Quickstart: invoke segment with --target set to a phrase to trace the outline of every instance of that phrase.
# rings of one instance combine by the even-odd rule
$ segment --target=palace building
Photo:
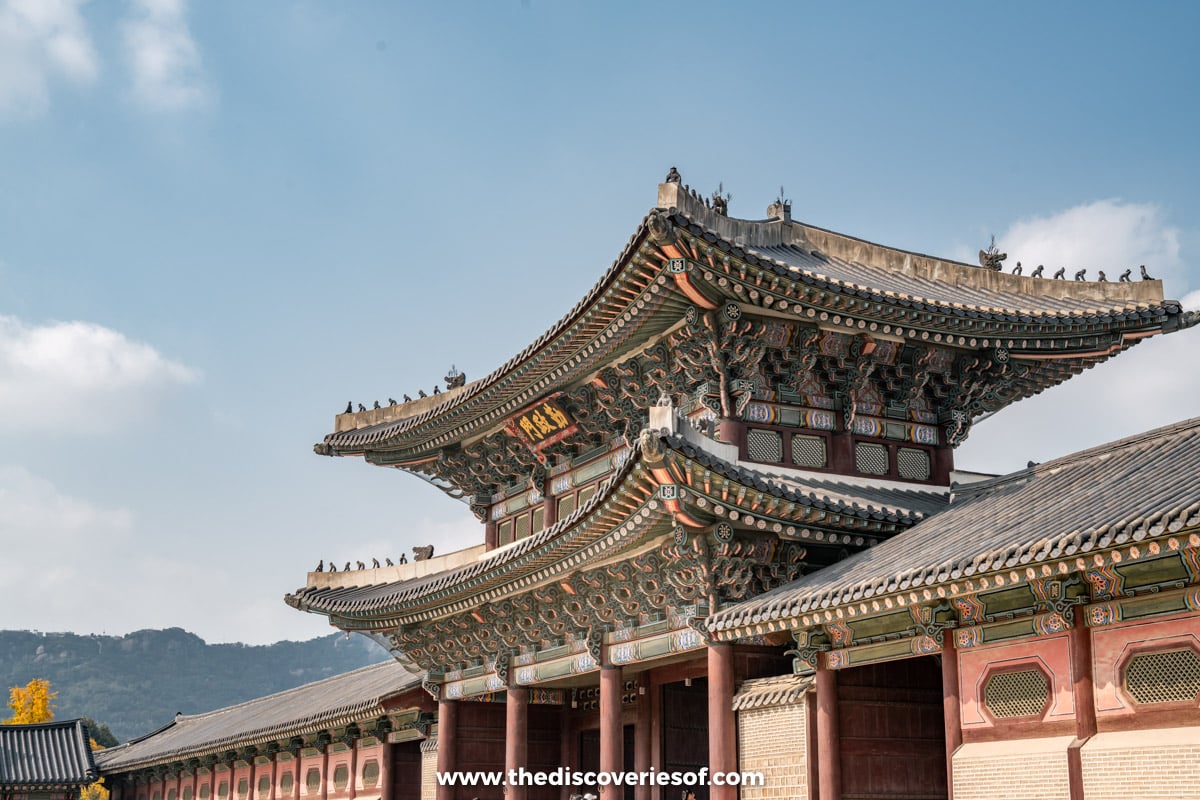
[[[1196,324],[1155,280],[1067,280],[1002,271],[1004,255],[989,247],[975,266],[890,248],[794,221],[783,197],[758,222],[729,218],[724,197],[701,199],[671,171],[652,208],[611,267],[570,312],[509,362],[470,384],[454,373],[442,394],[341,415],[316,451],[413,473],[468,505],[479,521],[478,546],[386,567],[312,571],[286,602],[386,645],[402,681],[368,697],[353,719],[290,720],[251,736],[244,719],[226,745],[154,750],[154,735],[103,765],[125,775],[123,800],[193,800],[180,789],[202,768],[244,775],[255,800],[300,799],[301,774],[314,775],[308,798],[564,799],[597,790],[604,799],[675,800],[680,786],[439,786],[434,771],[761,772],[763,786],[699,786],[697,798],[1104,798],[1196,796],[1200,769],[1200,418],[996,478],[955,471],[954,450],[980,418],[1064,381],[1145,339]],[[365,785],[364,757],[388,775]]]

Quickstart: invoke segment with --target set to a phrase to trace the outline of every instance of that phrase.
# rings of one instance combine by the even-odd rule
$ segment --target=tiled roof
[[[1178,302],[1162,299],[1161,282],[1071,281],[1019,276],[887,247],[800,223],[739,220],[718,216],[685,192],[675,195],[671,207],[662,209],[673,224],[716,249],[771,271],[785,279],[827,290],[837,296],[866,299],[883,305],[971,320],[991,320],[1016,339],[1036,337],[1039,331],[1063,334],[1064,326],[1100,326],[1106,330],[1154,332],[1196,322],[1195,316],[1185,317]],[[491,374],[433,404],[414,405],[412,415],[378,422],[379,412],[367,412],[350,420],[359,426],[327,434],[318,451],[353,455],[380,448],[424,454],[449,441],[457,441],[548,393],[568,385],[620,351],[625,352],[673,325],[691,302],[669,284],[661,291],[654,287],[655,306],[644,309],[638,293],[609,292],[645,268],[635,257],[647,236],[649,216],[639,225],[624,250],[583,299],[539,338]],[[607,347],[594,346],[597,331],[609,325],[626,328],[620,344],[614,346],[614,329],[600,339]],[[1033,331],[1013,335],[1013,325]]]
[[[672,447],[687,457],[731,479],[769,494],[801,501],[807,505],[825,510],[882,520],[914,523],[946,508],[948,491],[945,487],[916,485],[906,488],[885,485],[879,481],[860,480],[853,477],[808,473],[801,470],[777,473],[728,463],[674,436],[665,438]]]
[[[749,601],[722,610],[709,619],[709,630],[727,639],[739,628],[793,619],[798,615],[847,603],[1053,559],[1074,556],[1200,524],[1200,417],[1041,464],[998,479],[959,488],[949,509],[879,545]]]
[[[302,588],[284,598],[290,605],[305,611],[348,617],[394,613],[408,604],[417,604],[437,593],[467,589],[480,591],[525,577],[506,568],[512,563],[528,564],[527,573],[567,557],[566,548],[557,556],[550,555],[620,488],[622,483],[642,458],[637,448],[627,462],[604,483],[588,502],[554,525],[507,548],[495,552],[473,564],[406,581],[337,588]],[[936,487],[904,489],[878,487],[848,479],[791,476],[783,477],[758,472],[720,460],[674,436],[664,436],[664,443],[672,450],[742,484],[802,505],[853,517],[908,526],[946,507],[945,489]],[[570,554],[579,550],[573,543]]]
[[[90,745],[88,729],[80,719],[25,725],[0,725],[0,789],[7,791],[18,789],[31,790],[74,787],[94,782],[99,775]]]
[[[803,697],[813,683],[813,676],[791,675],[783,675],[744,681],[733,700],[733,711],[793,704]]]
[[[282,692],[202,714],[179,715],[162,729],[125,744],[98,752],[97,761],[104,772],[115,772],[229,748],[279,740],[378,716],[383,713],[381,701],[420,684],[420,679],[394,661],[387,661]]]

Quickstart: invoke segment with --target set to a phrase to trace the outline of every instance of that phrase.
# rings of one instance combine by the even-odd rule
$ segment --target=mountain
[[[208,644],[195,635],[178,628],[163,630],[140,630],[121,637],[25,631],[0,631],[0,691],[41,677],[50,681],[52,690],[57,691],[55,715],[58,720],[87,716],[107,725],[121,742],[148,733],[170,722],[177,712],[192,714],[224,707],[386,660],[389,654],[368,638],[338,633],[304,642],[283,641],[270,645]]]

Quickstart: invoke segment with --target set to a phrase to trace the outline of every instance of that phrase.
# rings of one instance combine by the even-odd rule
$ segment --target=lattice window
[[[1188,648],[1135,655],[1129,661],[1125,670],[1125,686],[1130,696],[1139,704],[1147,704],[1192,701],[1200,692],[1200,655]]]
[[[592,497],[596,491],[596,486],[592,485],[584,488],[579,491],[578,498],[579,507],[585,505]]]
[[[268,798],[270,794],[271,782],[269,775],[264,775],[259,777],[257,792],[259,798]]]
[[[514,521],[510,519],[501,523],[498,527],[498,543],[501,545],[507,544],[513,541],[513,535]]]
[[[858,443],[855,450],[856,470],[862,474],[884,475],[888,473],[888,452],[886,447],[882,445],[865,443]]]
[[[897,450],[897,473],[901,478],[916,480],[929,480],[931,473],[931,464],[929,452],[923,450],[903,447]]]
[[[521,539],[530,535],[530,514],[523,514],[516,518],[515,523],[514,535],[515,539]]]
[[[747,433],[747,453],[749,460],[763,462],[777,463],[783,461],[782,435],[777,432],[766,430],[749,429]]]
[[[249,793],[249,782],[247,778],[241,778],[237,785],[237,795],[240,800],[246,800]]]
[[[334,771],[333,776],[334,788],[340,790],[345,789],[349,782],[349,771],[348,766],[344,764],[339,764]]]
[[[536,533],[544,529],[544,507],[537,507],[532,511],[531,524],[532,532]]]
[[[574,494],[558,498],[557,505],[557,514],[559,520],[564,519],[574,512],[576,505]]]
[[[374,787],[378,782],[380,771],[379,763],[375,760],[366,761],[362,769],[362,781],[364,786],[368,788]]]
[[[306,793],[310,794],[314,794],[320,789],[321,783],[321,777],[320,770],[314,767],[309,769],[306,775]]]
[[[825,467],[827,463],[826,446],[825,439],[821,437],[795,434],[791,438],[791,451],[792,461],[796,466],[813,467]]]
[[[988,679],[984,692],[985,705],[991,714],[997,718],[1023,717],[1040,715],[1047,705],[1049,698],[1049,689],[1046,677],[1041,671],[1031,669],[1022,671],[998,673]]]
[[[280,790],[282,794],[289,795],[293,789],[294,781],[292,772],[285,772],[280,779]],[[185,798],[185,800],[190,800],[190,798]]]

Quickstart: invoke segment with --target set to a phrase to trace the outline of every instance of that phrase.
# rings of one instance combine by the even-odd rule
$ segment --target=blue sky
[[[798,219],[889,245],[968,260],[994,235],[1011,260],[1116,273],[1144,262],[1170,295],[1200,307],[1200,59],[1194,40],[1200,6],[1182,3],[779,3],[379,3],[0,0],[0,539],[7,554],[0,578],[0,627],[116,633],[178,624],[212,641],[264,642],[323,634],[327,627],[281,603],[318,559],[369,560],[432,541],[444,552],[482,535],[467,511],[413,477],[311,453],[347,400],[366,403],[434,387],[452,364],[478,378],[520,350],[569,309],[621,251],[671,164],[706,194],[723,181],[735,217],[759,218],[783,185]],[[958,455],[959,466],[1000,472],[1199,413],[1195,330],[1156,340],[979,425]]]

